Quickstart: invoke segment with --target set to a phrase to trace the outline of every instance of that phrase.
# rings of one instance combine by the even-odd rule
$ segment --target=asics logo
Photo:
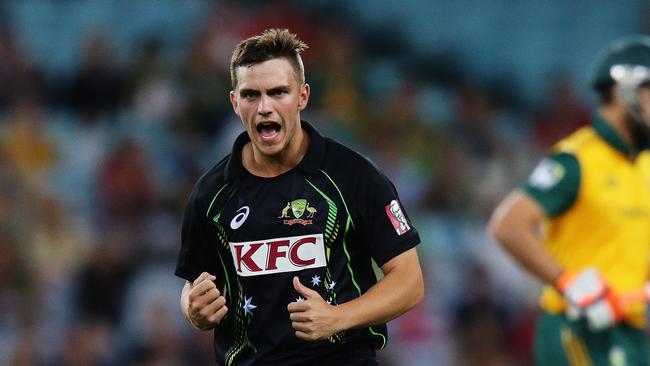
[[[242,207],[236,211],[238,215],[235,215],[231,221],[230,226],[233,230],[235,230],[242,226],[242,225],[245,221],[249,215],[250,209],[248,206],[244,206]]]

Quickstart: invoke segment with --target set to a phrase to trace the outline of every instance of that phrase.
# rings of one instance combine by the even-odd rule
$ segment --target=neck
[[[242,163],[247,170],[252,174],[259,177],[268,178],[272,178],[283,174],[297,166],[302,160],[307,151],[309,144],[309,138],[302,128],[299,128],[294,138],[286,149],[275,155],[266,155],[254,148],[253,144],[249,142],[243,147],[242,154]]]
[[[625,108],[618,108],[615,106],[603,106],[599,109],[601,114],[605,119],[613,128],[616,132],[624,141],[624,142],[630,146],[634,146],[636,143],[628,122],[626,119],[627,115]]]

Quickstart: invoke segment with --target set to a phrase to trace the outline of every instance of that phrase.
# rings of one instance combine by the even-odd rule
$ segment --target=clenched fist
[[[190,286],[187,296],[187,317],[191,324],[197,328],[203,330],[211,329],[217,326],[228,310],[225,305],[226,300],[217,288],[214,282],[216,277],[204,271]]]
[[[326,339],[340,330],[338,323],[340,319],[335,307],[329,304],[315,291],[305,286],[299,281],[298,277],[293,277],[293,283],[294,287],[299,294],[306,299],[294,302],[288,304],[288,309],[294,330],[297,337],[301,339],[310,341],[322,339]]]

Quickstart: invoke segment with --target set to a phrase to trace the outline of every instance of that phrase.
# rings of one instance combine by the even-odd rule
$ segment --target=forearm
[[[356,328],[379,324],[392,320],[414,307],[422,299],[424,292],[424,286],[420,268],[416,261],[415,265],[396,268],[385,274],[383,278],[360,297],[337,306],[336,308],[339,315],[339,323],[337,327],[341,330]]]
[[[514,192],[495,210],[488,227],[492,235],[508,253],[514,257],[525,269],[545,282],[552,283],[562,271],[560,264],[554,259],[541,240],[539,233],[539,227],[544,215],[542,209],[531,199],[521,192]]]
[[[540,239],[532,234],[531,231],[523,231],[521,232],[514,232],[509,235],[501,236],[499,241],[504,248],[528,271],[543,281],[552,284],[562,272],[562,268],[546,249]]]

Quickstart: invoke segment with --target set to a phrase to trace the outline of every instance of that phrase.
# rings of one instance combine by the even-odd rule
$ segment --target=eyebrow
[[[239,94],[240,95],[242,96],[248,94],[257,94],[261,93],[257,90],[256,89],[244,88],[245,89],[240,89]]]
[[[265,91],[267,94],[285,90],[289,90],[291,89],[290,85],[279,85],[281,86],[276,86],[269,89]],[[255,89],[248,88],[244,88],[239,91],[239,95],[243,95],[251,93],[254,94],[259,94],[260,92],[259,90]]]
[[[281,91],[287,91],[291,90],[291,87],[288,85],[284,86],[278,86],[267,90],[267,94],[274,94]]]

